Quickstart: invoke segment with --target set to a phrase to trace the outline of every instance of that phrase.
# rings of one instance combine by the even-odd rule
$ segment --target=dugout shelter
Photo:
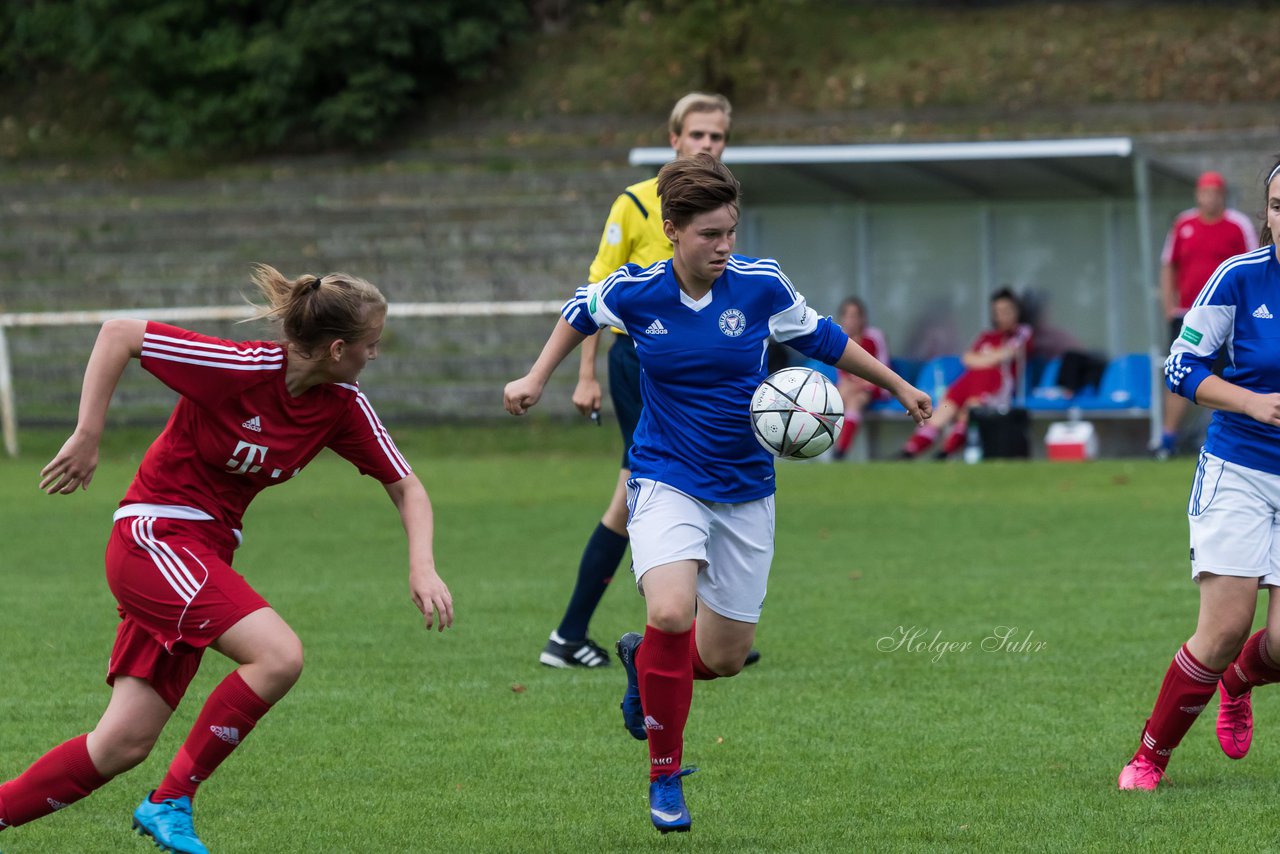
[[[891,353],[920,362],[964,351],[977,332],[988,327],[988,295],[1002,285],[1036,295],[1049,326],[1075,337],[1080,345],[1113,358],[1142,355],[1149,388],[1131,398],[1123,413],[1148,422],[1150,439],[1159,438],[1163,383],[1158,371],[1167,353],[1166,327],[1159,301],[1159,253],[1175,214],[1193,205],[1195,177],[1145,151],[1128,137],[1053,140],[801,146],[729,146],[723,157],[743,186],[744,205],[737,250],[744,254],[777,258],[797,287],[820,312],[833,313],[842,297],[856,295],[866,302],[871,323],[885,331]],[[670,148],[636,148],[630,152],[631,165],[657,167],[671,158]]]

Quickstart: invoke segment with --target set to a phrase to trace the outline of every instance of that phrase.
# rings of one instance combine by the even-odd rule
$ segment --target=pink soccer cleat
[[[1155,791],[1164,774],[1164,769],[1142,756],[1135,756],[1124,768],[1119,777],[1118,785],[1120,790],[1138,790]]]
[[[1251,745],[1253,730],[1253,722],[1251,706],[1251,692],[1248,691],[1236,698],[1229,697],[1221,682],[1218,683],[1219,705],[1216,730],[1219,742],[1223,751],[1229,758],[1240,759],[1247,755]]]

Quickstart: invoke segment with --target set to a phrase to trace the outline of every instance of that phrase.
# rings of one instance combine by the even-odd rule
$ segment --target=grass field
[[[764,661],[735,679],[697,685],[685,761],[702,769],[685,784],[695,828],[688,836],[659,837],[647,824],[645,750],[620,727],[621,667],[569,674],[538,666],[535,655],[561,613],[582,543],[606,499],[616,462],[604,432],[584,428],[553,441],[559,449],[539,454],[525,432],[482,433],[458,447],[457,430],[405,433],[399,441],[432,493],[437,515],[439,565],[455,596],[458,625],[444,636],[425,633],[407,596],[399,522],[378,486],[333,457],[319,460],[297,480],[264,494],[250,511],[237,566],[292,624],[307,646],[308,666],[300,682],[210,782],[197,800],[197,826],[214,852],[789,851],[1214,850],[1228,831],[1237,850],[1274,849],[1279,843],[1268,821],[1280,759],[1280,703],[1266,691],[1256,701],[1259,735],[1249,759],[1233,764],[1215,746],[1211,708],[1174,758],[1167,784],[1156,796],[1114,790],[1170,657],[1192,628],[1196,595],[1188,578],[1184,505],[1192,463],[780,465],[777,555],[758,643]],[[100,564],[111,513],[136,465],[141,436],[112,440],[90,492],[49,498],[36,491],[37,471],[62,437],[31,434],[20,460],[0,462],[0,603],[0,780],[17,774],[43,750],[92,726],[108,695],[101,679],[116,617]],[[5,854],[152,851],[127,833],[130,810],[159,779],[209,690],[230,668],[213,653],[150,760],[62,814],[0,835]],[[603,644],[642,624],[642,603],[624,574],[606,598],[592,631]],[[1005,649],[983,649],[983,640],[1009,631]]]

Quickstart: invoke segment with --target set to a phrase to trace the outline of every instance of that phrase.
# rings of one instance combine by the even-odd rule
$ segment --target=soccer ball
[[[815,457],[833,446],[843,425],[843,402],[835,385],[819,372],[808,368],[785,368],[770,375],[756,388],[751,401],[751,419],[755,437],[765,449],[776,457],[804,459]]]

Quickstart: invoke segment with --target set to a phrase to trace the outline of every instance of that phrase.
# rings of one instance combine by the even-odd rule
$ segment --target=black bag
[[[1006,408],[986,407],[975,407],[970,412],[970,420],[977,428],[984,459],[1005,458],[1030,458],[1030,420],[1028,410],[1021,407]]]
[[[1060,387],[1074,395],[1088,388],[1097,389],[1101,382],[1107,365],[1106,360],[1098,354],[1072,350],[1063,353],[1058,376],[1058,383]]]

